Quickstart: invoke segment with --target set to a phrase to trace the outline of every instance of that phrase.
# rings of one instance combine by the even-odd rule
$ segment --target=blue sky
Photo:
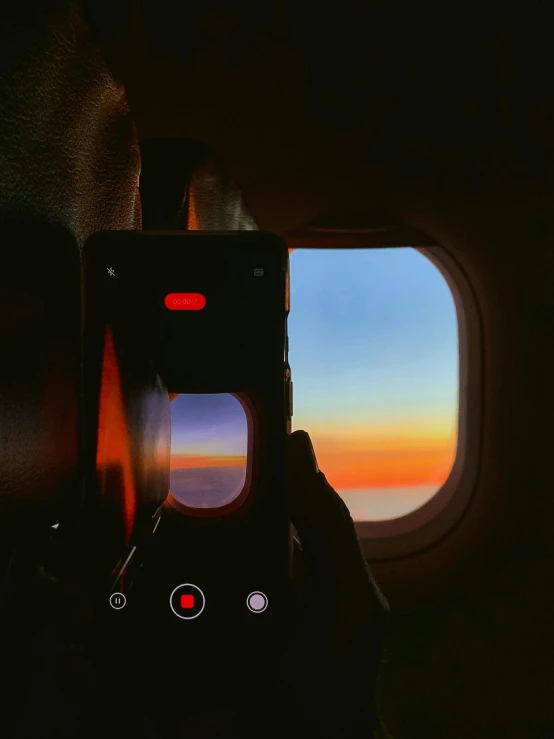
[[[184,394],[177,397],[171,402],[172,428],[171,450],[173,454],[180,453],[199,455],[247,455],[247,419],[241,404],[236,398],[229,394],[221,394]]]
[[[413,249],[385,249],[379,250],[298,250],[291,254],[291,314],[289,319],[290,361],[293,375],[297,421],[323,419],[331,415],[365,422],[413,419],[418,420],[422,416],[451,414],[457,395],[458,371],[457,361],[458,343],[455,308],[451,292],[442,276],[431,262]]]

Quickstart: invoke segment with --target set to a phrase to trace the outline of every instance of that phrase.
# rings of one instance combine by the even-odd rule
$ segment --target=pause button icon
[[[126,597],[121,593],[113,593],[110,598],[110,604],[114,609],[118,610],[124,607],[126,603]]]

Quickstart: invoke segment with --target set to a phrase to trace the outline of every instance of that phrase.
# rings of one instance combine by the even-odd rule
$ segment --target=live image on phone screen
[[[190,509],[206,510],[221,509],[228,506],[234,507],[248,494],[249,474],[249,411],[246,403],[231,393],[187,394],[170,393],[171,423],[170,492],[176,502]]]

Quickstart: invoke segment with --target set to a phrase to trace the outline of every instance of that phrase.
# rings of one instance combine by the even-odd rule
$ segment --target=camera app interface
[[[290,374],[286,351],[288,254],[281,241],[261,234],[221,235],[153,235],[120,233],[94,235],[85,248],[85,328],[86,386],[89,432],[97,441],[97,455],[89,475],[88,498],[97,509],[105,533],[106,569],[111,568],[109,606],[116,615],[138,609],[164,614],[174,627],[185,622],[272,621],[284,608],[289,573],[290,529],[284,503],[284,442],[289,425],[287,391]],[[111,474],[105,475],[105,459],[109,459]]]

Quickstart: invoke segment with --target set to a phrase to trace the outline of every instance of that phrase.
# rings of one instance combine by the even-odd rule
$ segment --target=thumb
[[[291,519],[299,534],[303,558],[316,588],[316,598],[311,618],[306,622],[306,630],[300,633],[302,647],[309,650],[313,640],[312,651],[308,652],[308,663],[312,672],[307,673],[304,665],[304,694],[315,695],[316,716],[323,715],[326,729],[322,735],[351,737],[371,734],[376,723],[375,695],[381,655],[381,648],[388,621],[388,604],[373,578],[360,546],[353,520],[345,504],[319,469],[310,438],[305,431],[296,431],[288,437],[286,477]],[[322,704],[326,706],[322,715]]]
[[[314,575],[336,591],[342,603],[349,603],[360,619],[388,614],[388,604],[372,576],[360,546],[354,523],[346,505],[319,469],[311,440],[306,431],[296,431],[287,438],[286,477],[291,519],[299,535],[301,545]]]

